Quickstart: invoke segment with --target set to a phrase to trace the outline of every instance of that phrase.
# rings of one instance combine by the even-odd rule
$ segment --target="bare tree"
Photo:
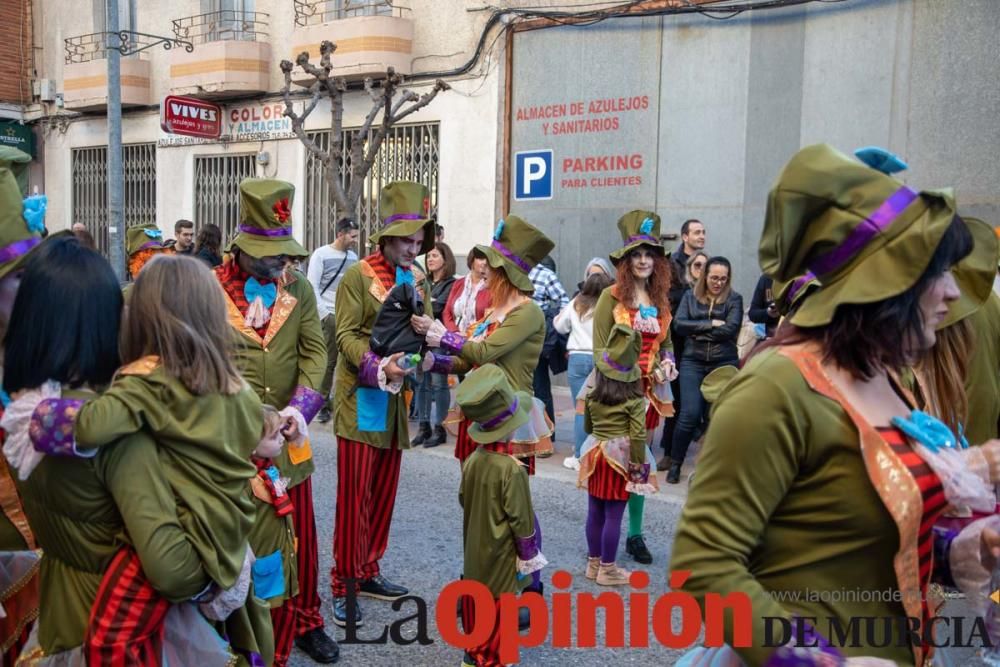
[[[347,86],[345,78],[332,76],[331,58],[337,46],[329,41],[323,41],[320,48],[321,58],[318,66],[311,64],[308,52],[301,52],[295,62],[312,78],[311,82],[297,83],[292,80],[293,65],[288,59],[281,62],[280,67],[284,75],[284,85],[281,91],[285,106],[284,115],[291,119],[292,128],[298,138],[324,166],[324,175],[339,211],[346,215],[356,215],[365,179],[383,142],[392,126],[411,114],[428,105],[440,91],[451,89],[448,84],[439,79],[428,93],[419,95],[407,89],[400,90],[404,78],[390,67],[384,78],[376,84],[370,77],[365,79],[364,88],[373,103],[360,129],[354,130],[348,142],[350,152],[348,186],[345,191],[342,175],[346,162],[343,123],[343,105]],[[331,126],[330,148],[327,152],[307,136],[304,126],[306,120],[324,97],[330,98]],[[312,96],[300,114],[295,113],[291,93],[293,83],[309,90]],[[373,127],[377,128],[368,142],[368,135]]]

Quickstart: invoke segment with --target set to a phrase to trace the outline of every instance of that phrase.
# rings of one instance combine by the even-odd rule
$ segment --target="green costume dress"
[[[976,339],[969,365],[969,369],[965,384],[969,405],[968,422],[966,426],[966,436],[971,444],[981,444],[992,438],[997,438],[1000,431],[1000,296],[992,292],[986,302],[970,316],[970,322],[975,332]]]

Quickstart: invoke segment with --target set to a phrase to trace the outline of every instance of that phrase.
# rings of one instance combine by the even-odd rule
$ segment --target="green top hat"
[[[373,243],[378,243],[383,237],[410,237],[423,227],[425,233],[419,255],[428,253],[435,245],[434,221],[430,215],[430,200],[428,188],[418,183],[406,181],[391,182],[381,189],[379,201],[379,213],[382,223],[382,228],[369,239]]]
[[[943,235],[955,216],[955,203],[951,191],[914,191],[887,174],[821,143],[801,149],[784,168],[769,195],[767,212],[759,248],[761,270],[780,284],[800,278],[807,283],[815,278],[822,287],[803,300],[789,318],[796,326],[813,327],[829,324],[838,305],[873,303],[896,296],[915,284],[926,268]]]
[[[129,227],[126,232],[126,253],[131,256],[142,250],[150,248],[161,250],[165,247],[162,232],[154,223],[147,223],[137,226]]]
[[[545,234],[519,217],[509,214],[507,217],[498,221],[493,240],[489,246],[477,244],[476,249],[485,255],[490,266],[495,269],[502,269],[512,284],[524,293],[534,293],[534,286],[529,277],[530,271],[551,252],[555,245]]]
[[[963,218],[974,240],[974,246],[972,252],[953,267],[952,271],[961,293],[960,298],[951,304],[948,315],[937,328],[942,329],[958,322],[972,314],[982,306],[992,292],[998,258],[1000,254],[1000,244],[993,228],[983,221],[975,218]]]
[[[610,333],[605,347],[596,351],[595,358],[595,366],[601,374],[611,379],[623,382],[633,382],[642,377],[638,362],[641,351],[641,335],[632,329],[620,324],[616,324]]]
[[[514,431],[528,422],[533,404],[532,396],[526,392],[515,392],[506,375],[499,367],[493,364],[485,364],[467,375],[465,379],[459,386],[456,393],[456,401],[462,411],[463,416],[473,422],[468,431],[468,435],[473,441],[484,444],[507,440]]]
[[[704,399],[708,403],[713,404],[717,401],[725,388],[729,385],[739,372],[739,368],[734,365],[726,365],[717,368],[705,376],[701,384],[701,392]]]
[[[623,241],[624,247],[611,253],[609,258],[616,263],[629,254],[632,250],[641,246],[646,246],[661,254],[665,255],[666,251],[660,239],[661,218],[651,211],[635,210],[622,216],[617,223]]]
[[[240,184],[240,218],[239,233],[229,246],[229,252],[235,247],[254,257],[271,257],[281,255],[300,258],[307,257],[309,253],[292,236],[291,210],[295,188],[291,183],[274,179],[246,178]]]
[[[41,234],[44,230],[44,221],[45,201],[44,197],[30,198],[37,203],[31,211],[26,211],[25,202],[15,176],[11,168],[11,163],[22,161],[21,156],[27,156],[23,152],[13,148],[5,148],[0,156],[0,278],[21,266],[28,253],[41,242]]]

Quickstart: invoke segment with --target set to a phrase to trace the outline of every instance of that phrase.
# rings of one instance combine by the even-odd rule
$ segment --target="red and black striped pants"
[[[367,444],[338,437],[338,481],[333,548],[335,563],[331,573],[331,586],[335,598],[347,595],[346,580],[353,579],[356,585],[379,574],[379,561],[385,553],[398,484],[401,460],[401,451],[394,440],[390,448],[379,448]]]
[[[494,626],[487,642],[468,650],[469,655],[473,658],[477,667],[503,667],[499,655],[500,644],[499,631],[499,625],[500,611],[499,600],[495,600],[496,609]],[[466,634],[472,633],[475,623],[475,607],[472,596],[461,596],[461,614],[463,627]]]

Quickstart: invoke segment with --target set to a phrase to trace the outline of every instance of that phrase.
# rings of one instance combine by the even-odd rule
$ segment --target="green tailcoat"
[[[641,398],[634,398],[619,406],[609,406],[588,398],[585,405],[584,418],[584,431],[598,440],[605,441],[621,437],[628,437],[630,441],[630,462],[641,464],[646,462],[646,436],[645,417],[646,413],[645,400]]]
[[[514,390],[533,394],[533,372],[538,363],[545,337],[545,319],[541,308],[533,301],[529,300],[511,310],[495,330],[480,342],[467,341],[452,366],[453,372],[462,373],[488,363],[495,364],[504,371]]]
[[[273,505],[257,498],[253,498],[256,509],[256,519],[251,530],[249,540],[252,550],[259,559],[280,550],[282,554],[282,563],[285,586],[285,594],[267,599],[270,608],[280,608],[285,601],[298,594],[298,581],[294,531],[292,514],[282,517],[277,516]]]
[[[1000,361],[1000,296],[992,292],[986,302],[970,316],[970,321],[975,331],[976,339],[965,384],[969,405],[968,422],[966,426],[966,435],[971,444],[981,444],[992,438],[997,438],[1000,431]]]

